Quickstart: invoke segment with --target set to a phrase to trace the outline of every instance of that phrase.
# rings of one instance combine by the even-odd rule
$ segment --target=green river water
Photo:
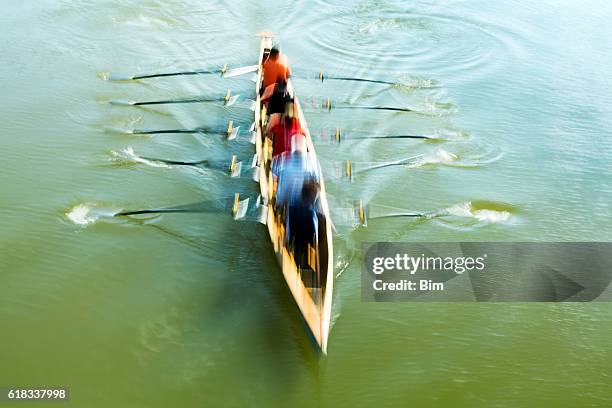
[[[71,393],[67,407],[543,407],[612,406],[612,308],[607,304],[364,303],[360,298],[361,242],[376,241],[608,241],[612,238],[611,201],[612,50],[609,1],[548,0],[540,1],[324,1],[286,2],[163,0],[28,0],[3,3],[0,19],[0,138],[0,387],[68,386]],[[230,143],[215,135],[128,136],[112,129],[225,128],[228,120],[247,128],[253,115],[244,99],[228,109],[215,103],[159,106],[145,109],[110,105],[114,99],[141,100],[224,94],[228,87],[250,99],[254,91],[250,77],[189,76],[134,82],[103,81],[104,73],[146,73],[255,63],[260,42],[254,34],[265,28],[277,33],[295,72],[295,89],[303,101],[312,135],[334,128],[380,134],[407,133],[441,135],[449,141],[389,140],[347,141],[339,146],[315,140],[334,208],[359,197],[372,205],[449,214],[429,220],[400,219],[372,222],[362,230],[339,224],[335,242],[336,282],[328,357],[316,355],[281,276],[264,228],[258,224],[233,222],[229,216],[202,214],[163,216],[143,221],[109,220],[103,214],[115,209],[171,206],[255,191],[256,185],[247,177],[232,179],[218,171],[166,166],[139,160],[137,154],[185,161],[253,155],[245,133]],[[335,168],[348,158],[357,166],[409,157],[424,154],[410,166],[391,167],[356,176],[353,183],[335,179]],[[347,110],[317,111],[318,102],[329,96],[337,103],[414,107],[424,114]],[[402,81],[402,86],[337,81],[317,82],[308,77],[322,69],[331,74]]]

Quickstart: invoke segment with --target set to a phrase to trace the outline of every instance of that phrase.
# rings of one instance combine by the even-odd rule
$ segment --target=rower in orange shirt
[[[263,63],[263,77],[261,93],[262,95],[266,88],[279,82],[286,82],[289,77],[290,77],[291,73],[288,62],[286,57],[280,53],[278,45],[276,45],[271,48],[269,55]]]

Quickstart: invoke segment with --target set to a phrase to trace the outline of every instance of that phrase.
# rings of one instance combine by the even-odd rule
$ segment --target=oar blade
[[[230,78],[243,75],[249,73],[254,72],[258,70],[258,65],[256,64],[254,65],[246,66],[227,70],[223,75],[224,78]]]
[[[111,134],[120,134],[124,135],[137,134],[134,130],[130,129],[121,128],[115,127],[104,127],[103,131],[106,133]]]
[[[228,133],[227,140],[233,140],[237,138],[238,134],[239,134],[240,126],[237,127],[233,128],[229,134]]]
[[[250,198],[248,197],[245,199],[241,200],[234,206],[232,210],[233,214],[233,218],[236,220],[241,220],[245,218],[247,214],[247,212],[249,208],[249,204]]]
[[[122,106],[133,106],[137,103],[132,101],[126,100],[111,100],[110,103],[111,105]]]
[[[225,106],[229,107],[230,106],[234,105],[239,98],[240,96],[240,94],[236,94],[236,95],[231,96],[229,100],[226,102]]]
[[[107,76],[106,80],[115,82],[128,81],[134,80],[134,77],[129,75],[123,74],[111,74]]]

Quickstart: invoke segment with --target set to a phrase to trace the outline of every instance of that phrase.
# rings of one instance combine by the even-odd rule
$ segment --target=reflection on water
[[[283,3],[132,0],[43,1],[5,4],[0,19],[5,63],[0,66],[3,88],[0,110],[5,155],[0,165],[3,192],[0,196],[0,323],[2,328],[0,384],[67,384],[77,404],[90,407],[116,405],[332,406],[429,404],[498,405],[610,405],[605,375],[610,351],[607,305],[501,305],[369,304],[360,302],[360,243],[375,241],[500,241],[609,240],[612,228],[608,215],[611,198],[608,125],[612,116],[608,69],[611,64],[608,2],[483,2],[384,1]],[[249,74],[223,79],[216,75],[186,76],[119,82],[101,80],[99,73],[134,74],[245,66],[256,62],[258,41],[254,33],[264,28],[276,31],[294,69],[296,91],[310,111],[306,113],[339,220],[345,204],[361,198],[375,211],[426,212],[430,217],[377,219],[362,228],[337,223],[334,322],[327,359],[317,359],[281,277],[263,227],[212,214],[164,215],[146,220],[106,222],[117,209],[163,207],[257,193],[250,177],[229,178],[224,172],[147,160],[152,157],[179,161],[226,160],[234,153],[247,164],[254,153],[248,134],[253,83]],[[144,101],[226,95],[227,89],[242,96],[235,104],[197,103],[134,107],[109,105],[110,100]],[[131,129],[226,129],[230,120],[243,130],[233,142],[217,134],[124,134]],[[332,176],[337,163],[374,166],[413,156],[420,159],[357,174],[352,182]],[[320,108],[327,97],[339,104],[415,108],[425,113]],[[399,84],[314,79],[322,69],[326,75],[378,79]],[[437,136],[440,140],[364,137],[402,134]],[[347,136],[339,143],[331,141],[337,127]]]

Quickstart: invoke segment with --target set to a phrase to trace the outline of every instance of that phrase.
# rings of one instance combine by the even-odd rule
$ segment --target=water
[[[360,302],[360,243],[366,241],[609,241],[612,236],[609,131],[612,119],[610,3],[605,1],[415,2],[386,1],[285,3],[273,7],[261,2],[32,0],[4,4],[0,24],[1,131],[3,143],[0,206],[0,385],[68,385],[74,406],[429,406],[609,406],[611,313],[607,304],[371,304]],[[252,192],[255,186],[248,178],[230,179],[219,171],[168,166],[136,159],[138,155],[187,161],[229,158],[233,152],[247,158],[253,147],[243,138],[230,143],[215,135],[126,136],[106,129],[226,128],[228,119],[248,128],[251,113],[246,102],[227,109],[213,103],[140,108],[111,106],[109,100],[145,100],[204,95],[223,96],[228,86],[247,97],[253,86],[248,76],[225,81],[213,76],[167,78],[131,83],[101,81],[100,73],[145,73],[254,63],[259,43],[253,33],[264,28],[276,31],[296,73],[295,89],[309,108],[328,96],[336,103],[415,107],[427,114],[342,110],[326,113],[310,108],[306,114],[313,135],[337,127],[360,132],[439,134],[453,139],[444,142],[392,139],[317,145],[334,204],[361,197],[375,208],[450,212],[452,216],[428,220],[400,219],[372,222],[367,229],[338,228],[334,321],[327,358],[317,358],[282,280],[262,227],[215,215],[167,215],[140,220],[110,220],[107,216],[118,210],[176,205]],[[333,179],[335,166],[349,158],[357,167],[422,154],[420,162],[362,173],[351,184]],[[321,68],[330,74],[401,80],[405,86],[310,80]]]

